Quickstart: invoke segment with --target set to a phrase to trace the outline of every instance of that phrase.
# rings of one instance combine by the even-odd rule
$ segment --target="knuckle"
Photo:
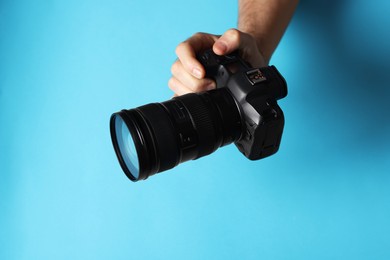
[[[176,55],[179,56],[182,51],[183,50],[187,48],[188,47],[188,43],[185,41],[180,43],[179,43],[176,48],[175,51]]]
[[[169,79],[168,83],[168,87],[172,90],[174,90],[175,85],[175,81],[173,77]]]
[[[202,38],[205,34],[206,33],[198,32],[194,34],[190,37],[193,38]]]
[[[179,67],[179,61],[177,61],[173,63],[171,67],[171,73],[172,75],[176,75],[178,73]]]
[[[240,39],[240,32],[238,30],[234,29],[228,29],[230,30],[226,31],[226,36],[230,37],[228,38],[234,41],[236,41]]]

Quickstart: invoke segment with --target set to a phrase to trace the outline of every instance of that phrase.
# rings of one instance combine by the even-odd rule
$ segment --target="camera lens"
[[[201,93],[193,93],[185,95],[160,103],[152,103],[133,109],[121,111],[112,115],[110,125],[112,141],[119,161],[126,175],[133,181],[145,179],[152,175],[172,168],[185,161],[196,159],[211,153],[220,147],[231,143],[239,139],[242,131],[242,124],[239,108],[229,90],[224,88]]]
[[[118,146],[118,150],[122,158],[123,162],[129,170],[135,180],[139,177],[139,166],[138,157],[133,138],[126,124],[120,116],[115,116],[115,131],[116,141]]]

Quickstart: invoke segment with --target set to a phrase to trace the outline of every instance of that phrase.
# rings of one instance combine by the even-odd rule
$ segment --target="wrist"
[[[266,51],[266,50],[263,38],[255,29],[255,26],[247,26],[249,27],[241,26],[239,24],[238,30],[242,32],[247,34],[253,38],[256,44],[256,48],[259,53],[263,58],[264,61],[266,65],[268,65],[271,57],[272,53]]]

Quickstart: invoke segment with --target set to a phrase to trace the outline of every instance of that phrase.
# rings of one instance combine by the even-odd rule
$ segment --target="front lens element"
[[[134,179],[139,179],[139,161],[134,141],[130,132],[126,124],[123,120],[122,117],[117,115],[115,118],[115,131],[117,144],[122,158],[127,168],[130,172]]]

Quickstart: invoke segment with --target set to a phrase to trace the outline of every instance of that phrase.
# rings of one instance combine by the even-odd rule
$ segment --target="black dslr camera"
[[[217,89],[199,93],[186,94],[161,103],[153,103],[128,110],[123,110],[112,115],[110,121],[111,136],[114,148],[121,166],[128,177],[133,181],[145,179],[152,175],[172,168],[183,162],[205,156],[215,151],[220,147],[234,142],[240,151],[249,159],[256,160],[272,155],[278,151],[284,126],[284,115],[276,101],[287,96],[287,87],[284,79],[274,66],[259,68],[252,68],[235,53],[224,56],[215,55],[211,50],[207,50],[197,57],[206,70],[206,77],[216,80]]]

